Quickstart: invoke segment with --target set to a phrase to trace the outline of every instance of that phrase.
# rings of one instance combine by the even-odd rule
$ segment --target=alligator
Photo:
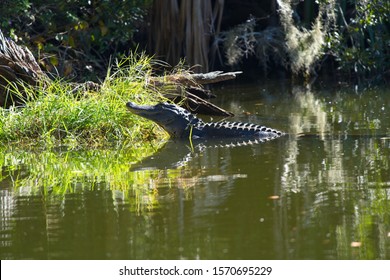
[[[273,139],[284,135],[284,133],[278,130],[259,125],[249,123],[221,121],[219,122],[205,122],[198,118],[187,110],[175,104],[165,103],[159,103],[155,105],[138,105],[132,102],[125,103],[129,110],[135,114],[153,121],[163,128],[173,138],[188,138],[197,139],[220,138],[230,138],[253,139],[256,141],[264,141]]]

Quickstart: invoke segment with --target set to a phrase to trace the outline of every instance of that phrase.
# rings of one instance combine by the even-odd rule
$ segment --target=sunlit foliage
[[[361,81],[365,79],[381,80],[385,79],[386,72],[389,71],[390,63],[390,2],[386,1],[372,0],[374,1],[359,0],[353,1],[354,15],[349,18],[346,14],[348,10],[339,8],[339,28],[330,35],[328,45],[328,52],[334,55],[340,66],[340,69],[352,77]]]
[[[95,91],[74,91],[70,84],[59,80],[50,83],[47,85],[24,89],[32,99],[24,97],[26,105],[22,108],[12,107],[8,109],[0,108],[0,138],[2,142],[8,144],[23,143],[30,145],[54,146],[63,144],[74,147],[85,146],[93,147],[110,145],[110,143],[129,142],[133,143],[147,139],[165,138],[160,130],[152,130],[153,124],[129,113],[125,106],[126,102],[132,100],[138,103],[155,102],[164,98],[157,92],[146,86],[146,80],[151,74],[151,59],[143,55],[132,55],[127,58],[118,62],[110,71],[99,90]],[[14,88],[14,94],[18,96],[18,88]],[[157,138],[155,133],[161,133]]]

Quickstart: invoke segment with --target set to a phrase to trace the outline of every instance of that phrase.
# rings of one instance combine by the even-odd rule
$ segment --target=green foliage
[[[350,18],[346,18],[345,12],[340,9],[341,27],[332,33],[328,44],[329,50],[336,58],[339,63],[342,70],[352,75],[360,80],[373,77],[379,80],[383,79],[383,74],[390,69],[390,5],[389,1],[382,1],[378,0],[368,1],[356,0],[354,3],[354,16]]]
[[[151,1],[138,0],[122,1],[96,0],[92,1],[60,0],[53,1],[41,0],[30,1],[26,0],[6,1],[2,8],[0,19],[1,28],[17,42],[20,37],[31,48],[38,53],[39,64],[52,73],[58,72],[61,77],[74,77],[78,79],[92,78],[94,75],[104,73],[107,68],[109,57],[128,50],[135,45],[133,37],[138,30],[140,24]],[[83,74],[82,78],[78,75]]]
[[[12,20],[15,16],[16,15],[22,14],[28,11],[28,10],[31,6],[31,4],[29,0],[16,0],[10,1],[12,0],[1,1],[1,5],[2,5],[0,13],[0,25],[1,29],[3,29],[7,28],[11,25],[13,20]]]

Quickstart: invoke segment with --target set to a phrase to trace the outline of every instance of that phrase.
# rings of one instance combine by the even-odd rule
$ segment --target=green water
[[[313,89],[309,91],[301,88],[288,86],[283,81],[275,83],[241,86],[230,85],[213,91],[219,96],[214,102],[237,114],[233,120],[248,121],[265,125],[287,132],[286,136],[256,145],[224,146],[214,142],[193,143],[193,148],[187,141],[150,144],[145,147],[119,147],[103,150],[67,150],[65,146],[57,149],[24,150],[16,147],[0,150],[0,164],[2,168],[0,179],[0,255],[1,259],[390,259],[390,253],[390,91],[386,89],[363,91]]]

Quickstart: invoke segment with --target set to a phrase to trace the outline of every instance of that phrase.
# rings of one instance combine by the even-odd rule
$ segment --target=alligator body
[[[269,140],[282,136],[284,133],[280,131],[260,125],[240,122],[229,122],[225,121],[217,122],[212,122],[206,123],[188,111],[174,104],[164,103],[160,103],[156,105],[138,105],[132,102],[128,102],[126,105],[130,111],[138,115],[151,120],[155,122],[170,134],[171,137],[176,138],[187,138],[191,137],[194,139],[217,138],[238,138],[258,140],[262,141]]]

